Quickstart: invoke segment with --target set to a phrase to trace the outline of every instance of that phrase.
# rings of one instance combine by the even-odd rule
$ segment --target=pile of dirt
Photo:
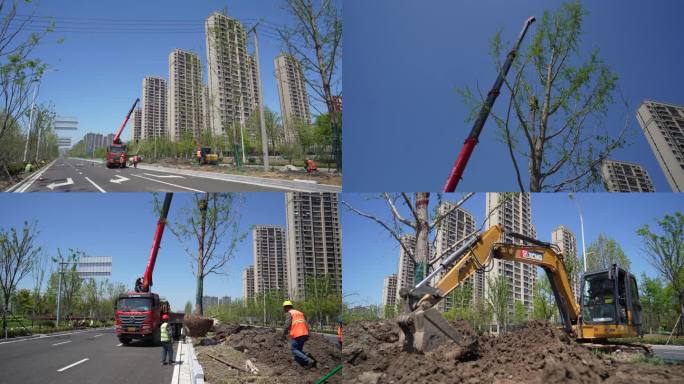
[[[188,335],[192,337],[204,337],[207,333],[212,328],[213,324],[213,319],[196,316],[192,315],[190,316],[185,316],[183,322],[185,326],[188,330]]]
[[[226,382],[300,383],[312,383],[332,370],[342,362],[342,355],[335,344],[322,335],[316,334],[311,334],[304,347],[304,351],[311,354],[317,361],[317,366],[313,368],[306,368],[301,366],[294,361],[288,342],[282,338],[282,330],[267,328],[224,324],[215,328],[215,333],[212,339],[220,342],[216,345],[197,347],[198,355],[207,375],[207,380],[213,382],[209,377],[217,378],[216,369],[224,369],[235,381],[221,381]],[[208,356],[209,354],[241,367],[245,365],[247,359],[259,369],[259,374],[251,374],[227,367]],[[333,378],[327,383],[342,383],[341,378]]]
[[[474,347],[466,353],[457,344],[445,345],[423,355],[404,352],[399,342],[399,328],[389,322],[361,323],[346,328],[350,349],[345,348],[344,354],[358,353],[359,357],[343,370],[344,382],[369,384],[382,383],[436,383],[440,382],[463,383],[515,383],[519,382],[534,383],[588,383],[607,382],[614,383],[627,382],[670,382],[684,379],[684,370],[680,365],[665,372],[661,368],[656,375],[634,377],[628,373],[639,369],[637,364],[622,364],[595,354],[577,343],[563,332],[543,322],[530,322],[525,328],[508,333],[500,337],[478,336],[464,321],[451,324],[464,336],[465,344]]]

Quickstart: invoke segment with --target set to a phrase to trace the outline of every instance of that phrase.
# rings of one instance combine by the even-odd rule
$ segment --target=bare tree
[[[245,238],[246,234],[241,234],[239,229],[240,219],[240,208],[244,200],[242,194],[230,193],[192,194],[192,204],[181,208],[175,212],[175,223],[167,223],[167,227],[183,245],[186,252],[190,257],[192,270],[197,280],[196,285],[195,313],[200,316],[204,313],[202,303],[204,278],[211,274],[225,274],[224,267],[228,261],[232,259],[239,243]],[[155,197],[155,209],[159,210],[161,206],[160,201]],[[191,245],[195,244],[196,248]]]
[[[295,22],[294,26],[279,28],[278,33],[290,55],[296,58],[301,63],[305,81],[318,100],[326,104],[334,138],[333,150],[338,171],[342,168],[341,139],[341,116],[335,103],[335,96],[341,96],[340,92],[336,91],[336,80],[335,75],[339,67],[339,61],[342,56],[342,23],[341,12],[335,0],[286,0],[286,8],[294,18]]]
[[[11,296],[16,289],[19,283],[31,270],[34,264],[36,258],[43,249],[35,244],[36,237],[39,233],[36,227],[36,222],[32,223],[24,222],[23,227],[18,234],[17,229],[12,228],[8,231],[0,228],[0,287],[2,288],[3,302],[3,332],[7,338],[7,328],[6,313],[8,309]]]
[[[513,63],[514,75],[512,81],[505,80],[505,84],[510,94],[509,102],[505,112],[491,114],[499,128],[499,137],[506,145],[516,173],[516,181],[521,192],[525,191],[521,168],[527,163],[529,180],[528,187],[529,192],[575,190],[587,190],[600,184],[601,179],[600,170],[601,163],[616,149],[625,145],[624,135],[628,128],[628,118],[626,114],[624,129],[618,133],[611,132],[610,128],[603,128],[603,120],[612,101],[618,78],[600,58],[596,49],[591,52],[585,62],[581,62],[580,42],[582,34],[582,22],[586,12],[578,1],[572,1],[563,5],[554,15],[546,11],[538,24],[532,43],[521,59]],[[504,46],[499,31],[492,41],[492,54],[497,70],[501,71]],[[468,89],[458,91],[476,111],[484,101],[483,92],[476,96]]]
[[[437,206],[434,212],[429,212],[430,192],[416,192],[413,199],[406,193],[391,194],[383,193],[381,197],[386,203],[391,215],[391,220],[383,220],[377,215],[359,210],[343,200],[342,204],[355,213],[375,222],[385,229],[398,243],[405,253],[416,265],[416,278],[421,279],[428,273],[431,267],[445,256],[454,251],[462,242],[456,242],[445,249],[439,254],[431,254],[432,250],[436,250],[434,244],[436,240],[435,231],[439,229],[444,219],[454,212],[475,193],[465,193],[457,202],[452,203],[440,212],[439,207],[442,202],[442,194],[437,194]],[[465,236],[467,238],[481,230],[489,216],[503,204],[511,199],[516,193],[505,193],[498,205],[492,208],[483,222],[482,226],[474,232]],[[407,229],[415,238],[415,248],[410,247],[404,235],[408,233]],[[399,209],[402,205],[410,211],[411,218],[404,217]]]

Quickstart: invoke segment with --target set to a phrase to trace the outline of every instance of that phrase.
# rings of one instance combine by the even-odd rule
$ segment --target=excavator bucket
[[[455,329],[449,324],[437,310],[433,308],[425,310],[419,309],[410,313],[399,315],[398,322],[402,332],[400,339],[403,345],[403,350],[409,352],[424,353],[435,349],[442,345],[450,343],[454,343],[462,349],[463,354],[475,351],[477,340],[467,340]]]

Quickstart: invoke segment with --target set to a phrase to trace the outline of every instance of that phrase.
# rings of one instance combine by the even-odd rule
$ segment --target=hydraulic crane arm
[[[505,62],[492,88],[488,93],[487,97],[471,130],[456,160],[443,189],[444,192],[454,192],[457,185],[460,180],[471,155],[478,141],[481,132],[493,106],[500,92],[502,86],[524,37],[529,27],[536,19],[533,15],[525,21],[523,28],[519,35],[516,43],[514,47],[509,53]]]
[[[151,250],[150,255],[144,276],[136,281],[135,288],[136,292],[148,292],[153,283],[152,278],[158,252],[166,223],[166,220],[173,196],[173,193],[166,193],[162,207],[154,236],[153,244]]]
[[[569,279],[561,255],[554,250],[554,246],[519,234],[509,233],[507,235],[524,240],[535,245],[524,245],[501,243],[500,240],[504,232],[502,226],[495,226],[466,240],[461,247],[443,261],[433,272],[410,291],[403,290],[400,294],[406,299],[405,303],[404,314],[399,317],[399,324],[404,332],[405,348],[409,350],[427,351],[434,348],[447,338],[459,342],[461,337],[456,333],[433,307],[478,270],[494,259],[513,261],[539,266],[546,271],[566,330],[572,333],[572,326],[577,323],[580,312],[580,308],[574,297]],[[429,287],[429,282],[438,276],[442,271],[446,271],[434,287]]]
[[[121,144],[121,142],[120,137],[128,121],[136,106],[139,101],[139,97],[138,99],[137,97],[133,105],[126,116],[121,126],[117,132],[113,140],[113,144]]]

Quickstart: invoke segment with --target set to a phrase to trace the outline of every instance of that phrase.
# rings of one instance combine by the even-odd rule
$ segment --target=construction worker
[[[173,358],[173,332],[172,327],[169,326],[168,321],[169,317],[168,314],[162,314],[162,323],[160,327],[160,339],[162,347],[162,365],[170,365],[174,363]]]
[[[337,334],[338,338],[338,344],[340,351],[343,347],[343,322],[341,318],[338,318]]]
[[[201,165],[202,163],[203,152],[202,151],[199,147],[196,153],[198,164]]]
[[[283,301],[283,309],[286,317],[284,329],[282,337],[286,339],[289,335],[291,351],[296,362],[309,368],[316,366],[316,360],[309,355],[303,352],[304,343],[309,339],[309,329],[304,314],[300,311],[293,309],[293,303],[289,300]]]
[[[318,171],[316,163],[311,159],[306,159],[305,163],[306,165],[306,172],[309,173],[316,172]]]
[[[132,161],[134,168],[137,168],[137,165],[140,160],[140,156],[136,155],[132,157]]]

